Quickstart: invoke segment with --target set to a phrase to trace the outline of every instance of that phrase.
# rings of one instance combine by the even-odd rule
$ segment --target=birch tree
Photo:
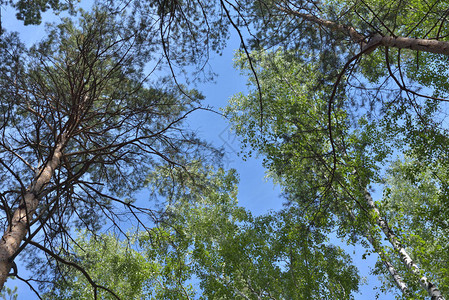
[[[404,245],[417,260],[419,264],[428,270],[438,280],[438,284],[442,290],[447,290],[447,250],[447,210],[444,204],[447,198],[447,189],[445,184],[447,176],[447,167],[440,164],[426,165],[413,158],[409,157],[404,160],[393,163],[386,178],[386,187],[384,193],[384,200],[381,204],[381,208],[389,222],[390,226],[398,232]],[[386,248],[386,254],[395,259],[391,249]],[[381,273],[381,269],[376,270]]]
[[[402,260],[402,266],[406,266],[416,276],[413,284],[419,284],[434,300],[442,297],[436,286],[428,279],[426,270],[422,270],[403,246],[396,232],[390,228],[384,217],[369,192],[369,184],[382,182],[374,170],[388,163],[386,149],[417,157],[419,161],[431,165],[448,157],[444,144],[447,140],[448,134],[446,126],[447,76],[445,69],[448,52],[446,17],[447,3],[443,1],[360,1],[262,1],[248,2],[248,16],[256,25],[252,46],[258,49],[272,49],[281,46],[284,51],[288,49],[290,57],[302,63],[312,63],[319,67],[314,70],[323,74],[320,80],[321,85],[331,84],[332,88],[318,90],[326,94],[327,106],[322,106],[323,114],[327,114],[327,126],[322,127],[328,134],[332,159],[328,166],[328,174],[324,175],[329,184],[341,181],[336,173],[339,164],[348,165],[350,144],[341,135],[347,135],[354,130],[365,133],[354,139],[363,150],[358,150],[362,164],[352,170],[353,186],[359,186],[361,198],[373,215],[371,222],[376,223]],[[291,95],[300,95],[304,88],[296,84],[306,84],[298,79],[288,81]],[[384,262],[400,289],[405,292],[407,287],[391,267],[390,262]],[[263,100],[263,86],[256,76],[254,83],[259,87],[260,101],[268,107],[273,107]],[[281,153],[268,155],[267,162],[276,161]],[[278,132],[293,130],[287,127],[280,129],[276,123],[273,127]],[[306,118],[301,110],[293,113],[299,119]],[[347,133],[339,132],[339,126],[349,126]],[[257,135],[250,134],[246,139],[253,141]],[[349,118],[340,116],[342,107]],[[263,73],[273,66],[264,64]],[[261,146],[263,153],[270,153],[265,146]],[[311,139],[303,131],[299,136]],[[367,230],[369,241],[374,236]],[[299,178],[299,173],[288,178]],[[242,130],[243,136],[251,131]],[[273,166],[277,170],[282,170],[281,166]]]
[[[415,251],[410,252],[402,243],[402,234],[414,235],[414,232],[397,232],[387,221],[385,212],[381,211],[370,194],[369,185],[375,183],[382,183],[382,164],[388,163],[390,155],[397,145],[403,145],[405,141],[377,123],[369,123],[366,118],[361,118],[356,126],[352,124],[351,119],[344,106],[347,96],[344,92],[336,93],[334,97],[332,116],[329,111],[328,95],[335,89],[332,83],[324,83],[319,68],[318,59],[306,56],[302,62],[295,52],[285,52],[281,49],[275,52],[253,54],[259,84],[262,89],[262,98],[265,109],[263,126],[259,131],[258,88],[247,96],[242,95],[234,97],[227,112],[233,121],[234,129],[242,138],[249,151],[254,151],[262,155],[269,173],[284,189],[288,201],[301,210],[312,225],[323,219],[329,220],[337,228],[340,235],[353,242],[360,242],[373,252],[379,253],[380,262],[390,276],[390,280],[408,297],[414,294],[419,298],[428,295],[434,299],[443,298],[432,274],[434,267],[417,264],[421,259]],[[240,66],[250,74],[249,67],[244,61],[240,61]],[[386,255],[384,247],[391,247],[391,253]],[[255,79],[250,76],[250,82],[255,84]],[[384,240],[389,241],[389,246],[385,245]],[[421,290],[416,290],[415,286],[421,286]],[[396,258],[389,258],[393,252]]]

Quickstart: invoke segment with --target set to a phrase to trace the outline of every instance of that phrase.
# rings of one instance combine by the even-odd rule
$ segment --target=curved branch
[[[232,19],[229,11],[226,7],[223,1],[224,0],[220,0],[220,2],[231,24],[237,32],[238,34],[243,48],[249,63],[250,68],[254,76],[256,83],[258,91],[259,96],[260,118],[260,127],[262,131],[263,113],[263,106],[262,93],[260,83],[257,74],[253,65],[252,59],[244,41],[243,36],[240,30],[233,20]]]
[[[41,298],[39,293],[29,282],[29,278],[28,280],[23,278],[20,276],[16,274],[15,277],[20,280],[26,283],[28,286],[35,294],[40,300],[42,300],[42,298]]]
[[[354,42],[361,46],[362,50],[367,48],[374,44],[378,46],[392,47],[400,49],[409,49],[411,50],[444,55],[449,56],[449,42],[436,40],[412,38],[406,37],[384,36],[378,33],[371,37],[371,38],[360,33],[353,27],[317,17],[313,15],[304,13],[288,8],[277,6],[278,9],[288,14],[299,17],[305,20],[316,24],[322,27],[327,28],[333,31],[342,33],[348,37]]]
[[[82,273],[92,286],[94,290],[94,298],[97,299],[97,289],[99,288],[104,290],[108,292],[112,295],[117,299],[120,300],[120,298],[111,290],[101,285],[96,284],[92,278],[89,275],[86,270],[77,264],[73,262],[68,261],[39,244],[33,241],[29,241],[29,244],[32,245],[41,250],[63,264],[73,267]]]
[[[353,62],[360,58],[364,54],[370,52],[378,46],[377,44],[371,44],[356,55],[351,58],[344,66],[342,70],[338,75],[337,79],[334,84],[332,92],[330,98],[328,102],[328,125],[329,137],[331,144],[333,156],[333,161],[334,159],[331,176],[329,180],[330,185],[334,177],[337,166],[337,161],[335,145],[332,129],[332,114],[334,99],[339,85],[346,71],[350,66]]]

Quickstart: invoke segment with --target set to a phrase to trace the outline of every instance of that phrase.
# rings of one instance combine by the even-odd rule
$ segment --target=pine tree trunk
[[[445,55],[449,56],[449,42],[434,40],[403,37],[383,36],[379,34],[375,34],[374,36],[365,36],[361,34],[353,27],[341,24],[328,20],[322,19],[310,14],[302,13],[286,7],[277,6],[277,8],[285,13],[299,17],[305,20],[316,24],[321,27],[326,28],[333,31],[342,33],[348,37],[354,42],[360,45],[362,50],[375,46],[375,47],[368,52],[372,51],[377,47],[382,46],[403,49],[408,49],[412,50]]]
[[[49,183],[54,173],[55,169],[59,166],[62,155],[62,150],[65,144],[64,134],[55,147],[52,157],[46,164],[41,171],[37,173],[31,186],[26,192],[21,201],[19,206],[14,212],[9,225],[0,242],[0,290],[2,289],[13,264],[13,258],[16,252],[19,248],[22,241],[26,236],[29,227],[28,225],[30,222],[37,209],[39,201],[39,195],[43,190],[45,185]]]
[[[403,37],[382,36],[379,34],[375,34],[370,40],[368,44],[390,47],[401,49],[408,49],[412,50],[445,55],[449,57],[449,43],[447,42],[435,40],[422,39]]]

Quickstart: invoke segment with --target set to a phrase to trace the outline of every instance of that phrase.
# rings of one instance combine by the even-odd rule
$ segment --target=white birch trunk
[[[367,238],[375,250],[377,254],[381,257],[382,262],[386,268],[393,279],[397,286],[405,296],[408,292],[408,288],[406,284],[402,279],[402,278],[388,259],[382,251],[382,250],[375,246],[375,242],[372,236],[368,234],[366,234]]]
[[[378,254],[386,268],[392,277],[397,286],[405,296],[408,292],[408,288],[406,284],[395,268],[390,262],[383,252],[377,245],[378,245],[372,236],[369,232],[365,232],[364,234],[367,239],[372,246],[375,252]],[[352,219],[353,220],[357,219],[356,218],[352,210],[346,205],[345,206],[345,207]]]
[[[365,189],[365,199],[368,206],[376,215],[376,221],[393,247],[400,255],[401,259],[408,269],[418,276],[420,276],[419,281],[420,285],[427,291],[432,300],[443,300],[445,299],[437,287],[428,280],[426,276],[422,275],[420,269],[412,259],[407,252],[402,246],[397,238],[393,232],[391,231],[386,222],[381,216],[379,211],[375,205],[373,200],[369,192]]]

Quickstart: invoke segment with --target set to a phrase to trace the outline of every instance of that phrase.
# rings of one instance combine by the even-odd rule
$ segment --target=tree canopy
[[[23,45],[18,34],[2,29],[0,45],[0,110],[1,220],[4,234],[0,244],[0,281],[2,286],[9,275],[20,277],[14,261],[20,253],[27,258],[48,297],[123,298],[229,298],[350,299],[359,288],[360,278],[348,255],[328,238],[334,233],[346,243],[359,244],[379,258],[373,272],[383,278],[383,290],[405,299],[443,299],[448,292],[446,260],[447,213],[448,131],[446,118],[448,91],[446,68],[449,52],[446,0],[420,1],[378,0],[115,1],[97,1],[90,11],[79,10],[74,2],[38,1],[28,6],[23,0],[10,3],[25,24],[40,24],[41,13],[49,9],[66,15],[48,28],[48,34],[34,46]],[[209,80],[208,65],[210,53],[222,51],[233,29],[242,43],[235,64],[248,79],[249,93],[235,95],[224,111],[242,142],[242,155],[261,157],[269,177],[282,187],[285,208],[257,217],[237,205],[236,173],[220,169],[220,152],[187,129],[184,120],[195,110],[201,109],[202,94],[189,86],[200,78]],[[152,202],[142,204],[136,193],[148,188]],[[122,272],[128,280],[108,280],[108,275]],[[155,76],[165,71],[166,78]]]
[[[11,267],[12,260],[28,245],[36,247],[53,258],[70,239],[72,226],[92,231],[100,229],[106,219],[119,229],[124,210],[117,211],[117,206],[122,207],[139,223],[151,216],[150,207],[135,205],[134,193],[143,187],[145,175],[156,166],[170,164],[175,168],[185,166],[191,157],[214,156],[216,152],[182,127],[182,122],[188,114],[199,108],[202,97],[196,90],[182,91],[168,80],[160,80],[156,89],[142,71],[149,54],[145,40],[116,18],[99,7],[90,12],[81,12],[79,23],[66,18],[61,23],[49,28],[49,35],[42,42],[28,49],[18,41],[17,35],[4,33],[2,41],[2,71],[0,87],[3,96],[1,124],[1,164],[3,168],[2,195],[2,224],[6,231],[2,241],[2,270],[3,282]]]
[[[178,201],[170,207],[171,218],[159,227],[142,232],[132,240],[118,242],[116,237],[106,236],[88,237],[82,234],[72,246],[79,261],[92,276],[92,280],[108,287],[119,297],[129,299],[189,299],[197,297],[201,299],[257,299],[269,297],[277,299],[287,298],[292,299],[320,298],[325,299],[352,299],[352,293],[358,290],[360,279],[348,255],[340,248],[331,244],[322,231],[308,225],[293,208],[257,217],[236,204],[236,179],[234,171],[227,174],[222,170],[215,172],[209,168],[196,170],[204,173],[193,180],[184,181],[178,178],[176,186],[183,189],[189,188],[188,201]],[[90,284],[71,268],[56,275],[58,280],[48,294],[48,299],[93,299]],[[165,180],[161,169],[152,179],[160,182],[162,191],[171,192],[174,188],[173,183]],[[104,299],[114,299],[114,294],[103,291],[100,297]],[[111,283],[110,274],[122,274]],[[181,188],[178,182],[184,182]]]
[[[355,242],[359,241],[379,255],[380,261],[390,278],[406,297],[430,295],[433,299],[442,299],[443,282],[436,283],[435,265],[429,266],[420,262],[432,260],[425,251],[413,250],[406,240],[417,234],[424,240],[424,234],[410,229],[403,233],[402,228],[393,226],[388,217],[392,212],[381,205],[387,198],[374,202],[370,189],[372,185],[382,186],[386,179],[385,171],[395,160],[395,156],[413,157],[418,166],[428,165],[440,169],[445,160],[447,131],[445,127],[445,73],[441,71],[447,56],[447,44],[443,28],[445,19],[441,14],[440,0],[430,4],[396,1],[330,1],[326,3],[278,1],[269,2],[262,1],[250,6],[258,34],[253,41],[257,49],[266,48],[251,55],[252,63],[240,63],[256,90],[247,95],[236,96],[227,111],[234,122],[235,131],[241,136],[249,152],[255,151],[263,156],[270,175],[284,187],[287,198],[304,211],[310,211],[312,221],[321,216],[339,228],[340,234]],[[260,115],[256,101],[262,102],[264,114]],[[432,213],[439,215],[445,211],[442,207]],[[389,241],[390,247],[383,242],[384,238]],[[422,172],[420,167],[416,167],[415,172]],[[259,131],[260,118],[264,119]]]

